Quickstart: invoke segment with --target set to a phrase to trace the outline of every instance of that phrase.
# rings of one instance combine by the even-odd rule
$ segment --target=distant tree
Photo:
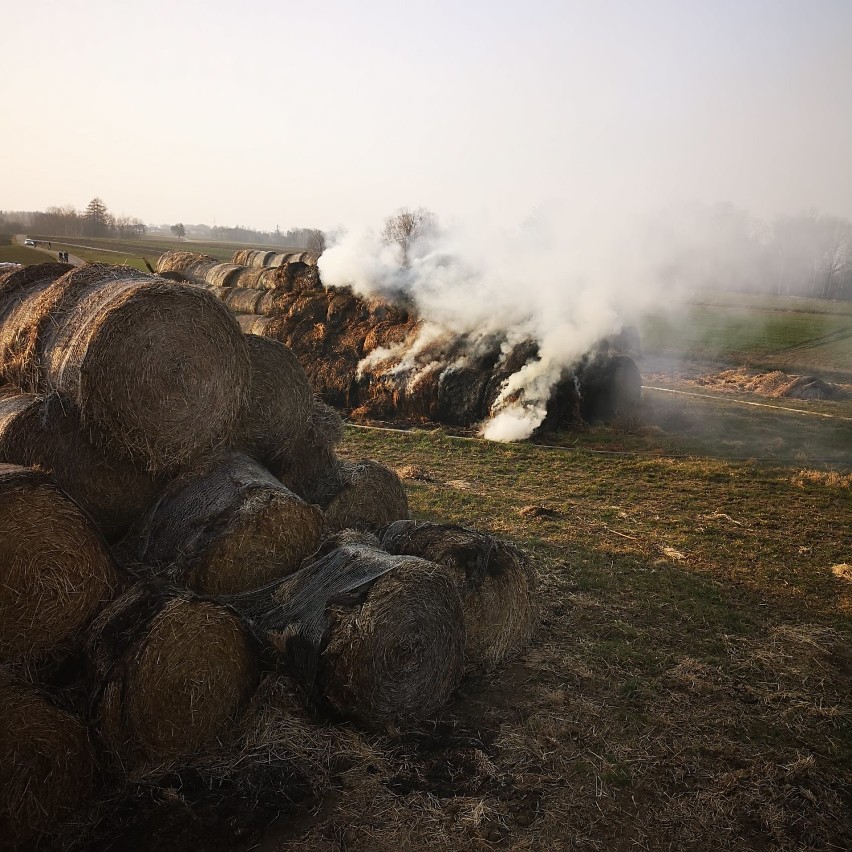
[[[170,230],[176,237],[181,238],[185,237],[186,231],[185,227],[182,223],[178,223],[171,226]]]
[[[311,229],[308,233],[307,246],[308,251],[317,256],[322,255],[326,248],[326,237],[323,231],[315,229]]]
[[[140,239],[148,230],[146,225],[140,219],[126,216],[117,219],[115,223],[116,230],[121,238]]]
[[[114,221],[101,198],[95,197],[89,202],[84,213],[85,225],[85,231],[87,236],[105,236],[111,231],[111,225]]]
[[[435,230],[437,224],[435,215],[428,209],[422,207],[415,210],[404,208],[386,220],[381,235],[385,244],[398,246],[401,254],[401,262],[404,267],[410,266],[410,255],[412,246],[416,240]]]

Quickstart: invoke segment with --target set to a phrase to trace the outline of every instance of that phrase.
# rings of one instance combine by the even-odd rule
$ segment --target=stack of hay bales
[[[182,765],[208,765],[233,731],[267,668],[292,676],[308,708],[371,726],[430,714],[445,704],[467,670],[501,661],[528,640],[534,607],[534,585],[520,558],[499,557],[499,569],[459,567],[433,533],[429,549],[382,545],[376,535],[410,517],[405,490],[397,474],[372,460],[350,461],[337,455],[344,428],[338,413],[314,396],[305,372],[282,342],[244,335],[228,308],[207,289],[121,267],[42,265],[0,276],[0,654],[0,700],[17,736],[0,735],[0,756],[16,769],[0,785],[0,823],[14,842],[67,830],[70,819],[79,824],[86,797],[101,801],[130,779],[150,785]],[[478,621],[490,607],[492,633],[483,639]],[[479,551],[499,551],[477,538]],[[55,739],[43,735],[45,726],[57,729]]]
[[[281,255],[282,266],[269,266],[278,257],[269,252],[236,252],[232,264],[222,264],[212,258],[185,252],[165,253],[158,262],[160,272],[207,287],[234,312],[244,332],[280,340],[293,350],[322,399],[358,419],[429,421],[455,426],[474,426],[499,412],[502,390],[510,376],[539,359],[539,347],[533,339],[515,343],[509,330],[484,334],[440,333],[412,316],[407,307],[356,295],[349,288],[324,287],[315,264],[306,262],[301,256]],[[566,370],[553,390],[543,429],[613,418],[636,407],[642,390],[639,371],[632,359],[621,350],[629,343],[627,334],[600,341],[572,370]]]

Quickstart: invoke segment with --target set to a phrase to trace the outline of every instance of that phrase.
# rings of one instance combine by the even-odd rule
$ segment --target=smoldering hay
[[[362,420],[433,421],[461,427],[490,422],[484,433],[489,437],[512,439],[526,437],[533,429],[580,422],[583,384],[579,366],[595,362],[606,366],[613,357],[629,358],[617,344],[617,336],[602,337],[584,327],[583,316],[539,343],[527,323],[508,328],[492,316],[471,324],[462,314],[431,320],[401,287],[380,289],[375,293],[357,292],[361,286],[320,257],[319,270],[324,275],[341,277],[341,286],[332,286],[320,278],[317,268],[298,261],[280,269],[265,283],[273,285],[268,291],[242,286],[220,288],[214,259],[177,252],[160,258],[160,268],[173,270],[192,282],[208,287],[235,311],[241,328],[248,333],[274,338],[286,344],[298,357],[316,391],[327,402]],[[585,419],[609,418],[635,405],[641,389],[637,369],[633,385],[616,384],[600,411],[591,401],[584,406]],[[601,327],[616,332],[622,327],[614,312]],[[608,377],[607,368],[597,373]]]

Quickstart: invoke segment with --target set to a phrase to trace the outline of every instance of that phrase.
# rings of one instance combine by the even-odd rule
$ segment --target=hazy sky
[[[427,206],[448,217],[485,213],[514,221],[552,202],[620,209],[683,201],[731,201],[762,217],[811,207],[852,218],[852,0],[561,0],[418,2],[275,2],[62,0],[55,2],[5,4],[0,19],[3,121],[0,209],[38,209],[67,203],[80,207],[99,194],[113,213],[139,216],[149,223],[199,222],[267,227],[322,226],[376,221],[399,206]]]

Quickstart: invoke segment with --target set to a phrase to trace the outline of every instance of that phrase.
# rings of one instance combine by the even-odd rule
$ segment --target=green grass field
[[[51,260],[47,255],[35,249],[18,245],[4,244],[0,246],[0,262],[20,263],[26,265],[41,263]]]
[[[820,312],[805,309],[793,310],[790,306],[774,309],[765,307],[768,300],[760,307],[701,305],[689,305],[676,314],[656,314],[646,316],[639,325],[645,354],[749,366],[758,369],[821,373],[852,377],[852,304],[823,302]]]
[[[272,246],[250,245],[213,241],[199,241],[171,239],[164,237],[155,237],[132,240],[101,238],[57,238],[46,236],[35,236],[39,240],[50,240],[53,244],[87,259],[89,253],[106,257],[136,258],[141,262],[143,257],[148,259],[153,267],[157,259],[166,251],[191,251],[206,254],[223,261],[230,261],[236,249],[257,248],[273,250]],[[275,251],[285,251],[288,249],[275,247]],[[295,246],[292,250],[305,250]],[[107,262],[118,263],[116,259]]]

